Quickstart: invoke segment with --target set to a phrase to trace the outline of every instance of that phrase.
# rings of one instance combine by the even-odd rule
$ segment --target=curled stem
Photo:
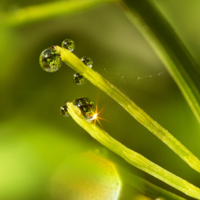
[[[103,130],[98,126],[96,124],[90,123],[86,120],[79,108],[71,103],[67,103],[69,113],[76,122],[84,129],[95,139],[103,145],[115,153],[120,156],[129,163],[135,167],[157,178],[173,187],[190,196],[195,198],[200,199],[200,189],[186,181],[175,175],[155,164],[141,155],[137,153],[123,145],[119,142],[112,138],[108,133]]]
[[[76,56],[68,50],[58,46],[53,46],[61,55],[63,62],[73,69],[81,74],[88,80],[107,94],[117,102],[132,116],[145,127],[162,141],[187,163],[193,169],[200,173],[200,162],[198,158],[193,155],[190,151],[175,138],[165,129],[155,121],[149,116],[123,93],[119,90],[102,76],[100,74],[83,64],[81,60]]]

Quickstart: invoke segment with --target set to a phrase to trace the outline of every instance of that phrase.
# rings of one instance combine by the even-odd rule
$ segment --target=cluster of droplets
[[[62,63],[61,56],[59,52],[54,49],[54,47],[50,47],[46,49],[40,54],[39,61],[41,68],[47,72],[54,72],[61,68]],[[69,39],[65,39],[62,43],[62,47],[69,50],[71,53],[75,48],[75,44],[73,40]],[[84,85],[86,81],[86,78],[82,75],[79,73],[75,73],[73,77],[73,81],[78,85]],[[81,58],[81,60],[87,67],[92,68],[93,63],[92,59],[89,58],[85,56]]]
[[[86,120],[90,122],[96,118],[96,108],[95,103],[88,98],[84,97],[80,98],[79,98],[73,101],[72,103],[80,109]],[[60,111],[61,115],[65,117],[69,116],[68,108],[67,107],[67,103],[69,102],[66,102],[65,105],[61,106]]]
[[[84,85],[86,81],[86,78],[82,75],[79,73],[75,73],[73,77],[74,83],[76,83],[78,85]],[[85,56],[81,58],[81,60],[87,67],[92,68],[92,66],[93,62],[91,58]]]
[[[46,49],[41,53],[39,59],[39,63],[42,69],[47,72],[54,72],[61,68],[62,62],[61,56],[60,54],[53,46]],[[84,97],[74,100],[72,103],[77,106],[85,117],[87,121],[91,121],[95,119],[97,115],[95,115],[96,108],[94,102],[89,99],[89,98]],[[69,39],[65,39],[62,43],[62,47],[70,51],[71,53],[75,48],[75,44],[73,40]],[[81,74],[79,73],[75,73],[73,77],[74,82],[78,85],[82,85],[86,82],[86,78]],[[80,59],[87,67],[92,68],[93,62],[89,57],[84,56]],[[69,114],[67,104],[69,102],[66,102],[65,105],[61,106],[60,111],[61,115],[65,117],[69,116]]]

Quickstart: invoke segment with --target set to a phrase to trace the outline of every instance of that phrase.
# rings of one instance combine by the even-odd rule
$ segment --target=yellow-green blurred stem
[[[197,158],[185,147],[175,138],[166,130],[149,116],[141,109],[134,103],[124,94],[108,81],[98,73],[85,65],[83,63],[81,60],[68,50],[58,46],[53,47],[60,53],[63,61],[65,63],[73,69],[81,74],[88,80],[107,94],[117,102],[128,112],[139,122],[151,132],[155,135],[169,147],[187,163],[191,167],[200,173],[200,162],[198,158]]]
[[[33,22],[51,18],[56,17],[62,15],[66,15],[75,14],[78,12],[86,11],[91,8],[102,4],[109,3],[118,2],[118,0],[70,0],[68,1],[57,1],[49,3],[37,5],[26,7],[19,9],[16,10],[11,13],[7,13],[1,16],[3,24],[3,25],[8,27],[17,26]]]
[[[95,124],[87,121],[86,120],[79,108],[72,103],[68,103],[67,106],[68,106],[68,110],[73,119],[84,129],[95,139],[103,145],[120,156],[127,161],[127,162],[141,170],[142,170],[155,177],[159,179],[173,187],[181,191],[189,196],[199,199],[200,199],[200,189],[196,187],[188,182],[180,178],[155,164],[141,155],[126,147],[119,142],[112,138],[110,135]]]

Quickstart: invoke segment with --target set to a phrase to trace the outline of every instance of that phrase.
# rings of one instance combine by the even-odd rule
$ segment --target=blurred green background
[[[101,121],[104,128],[108,133],[123,144],[141,154],[166,169],[200,187],[199,175],[188,166],[166,146],[135,120],[116,103],[112,99],[88,82],[82,86],[78,86],[73,83],[72,77],[75,72],[63,63],[60,70],[55,73],[46,73],[39,65],[39,55],[44,49],[55,44],[60,45],[63,40],[69,38],[75,41],[76,47],[74,52],[78,57],[87,56],[94,60],[93,68],[124,92],[140,107],[184,144],[191,151],[200,158],[199,142],[200,138],[200,129],[197,121],[175,83],[149,45],[128,20],[118,6],[114,5],[102,5],[85,12],[74,13],[69,16],[61,16],[12,28],[0,28],[0,39],[1,43],[0,54],[1,63],[0,84],[1,101],[0,106],[1,111],[0,120],[0,200],[51,199],[84,199],[80,194],[112,194],[101,190],[98,184],[108,181],[110,186],[114,183],[113,172],[109,173],[107,166],[101,167],[102,171],[95,170],[88,174],[86,169],[96,169],[95,162],[87,163],[88,153],[94,155],[94,161],[100,157],[106,157],[105,165],[111,166],[120,165],[123,169],[142,177],[157,185],[183,196],[181,193],[150,176],[126,164],[124,160],[114,155],[94,140],[70,118],[61,117],[59,109],[67,100],[71,101],[80,97],[87,97],[98,103],[99,110],[104,109],[100,116],[109,121]],[[200,42],[199,38],[200,24],[200,0],[189,1],[174,0],[152,0],[158,7],[172,25],[199,64]],[[1,15],[14,12],[18,9],[30,5],[51,2],[47,1],[2,0],[0,4]],[[127,177],[119,174],[123,186],[120,193],[120,199],[136,199],[134,189],[126,183]],[[83,175],[82,184],[78,185],[73,178],[79,179]],[[91,179],[98,185],[96,190],[92,189]],[[109,195],[98,199],[115,199]],[[80,185],[84,185],[88,182],[88,187],[83,188],[80,192]],[[77,173],[78,177],[72,176],[68,180],[69,174]],[[106,175],[101,180],[102,174]],[[91,195],[90,199],[95,199]]]

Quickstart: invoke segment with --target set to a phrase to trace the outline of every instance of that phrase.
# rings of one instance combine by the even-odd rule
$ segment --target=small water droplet
[[[82,85],[86,82],[86,78],[79,73],[75,73],[73,77],[74,82],[78,85]]]
[[[62,105],[64,106],[61,106],[60,110],[60,114],[65,117],[69,116],[69,113],[67,109],[67,105]]]
[[[73,104],[77,106],[78,106],[82,113],[88,121],[93,120],[96,113],[94,112],[96,112],[96,108],[95,103],[88,98],[84,97],[83,98],[79,98],[73,101]]]
[[[47,71],[48,72],[54,72],[56,71],[61,67],[62,63],[62,62],[59,52],[52,48],[48,48],[44,50],[40,55],[39,59],[39,63],[43,70]]]
[[[81,61],[87,66],[91,68],[92,68],[93,62],[91,58],[85,56],[81,58]]]
[[[71,53],[75,48],[75,44],[73,40],[69,39],[65,39],[62,43],[62,47],[69,50]]]

